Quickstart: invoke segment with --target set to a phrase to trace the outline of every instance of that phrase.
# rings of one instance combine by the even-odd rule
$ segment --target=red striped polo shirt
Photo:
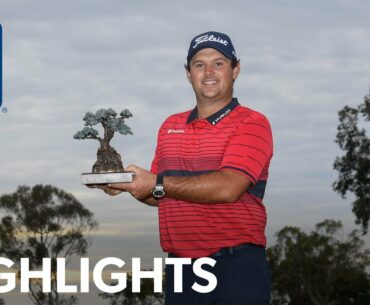
[[[268,171],[273,152],[272,134],[268,119],[260,113],[239,104],[235,97],[227,106],[205,119],[197,119],[197,109],[173,115],[166,119],[159,131],[156,151],[151,170],[154,174],[161,174],[165,176],[194,176],[222,170],[234,171],[247,176],[253,184],[238,200],[233,203],[202,204],[178,200],[167,197],[160,200],[159,207],[159,222],[161,246],[165,252],[172,253],[181,257],[204,257],[216,252],[221,248],[249,242],[266,247],[265,229],[266,223],[266,212],[262,201],[268,176]]]

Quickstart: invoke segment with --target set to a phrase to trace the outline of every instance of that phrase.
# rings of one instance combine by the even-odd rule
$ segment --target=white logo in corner
[[[168,134],[175,133],[175,134],[180,133],[185,133],[185,131],[181,129],[169,129],[168,132]]]

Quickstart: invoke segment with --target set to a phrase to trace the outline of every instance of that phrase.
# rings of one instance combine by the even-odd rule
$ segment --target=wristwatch
[[[163,183],[163,176],[159,175],[157,175],[156,183],[155,187],[152,190],[152,196],[156,199],[160,199],[164,197],[165,195],[165,193]]]

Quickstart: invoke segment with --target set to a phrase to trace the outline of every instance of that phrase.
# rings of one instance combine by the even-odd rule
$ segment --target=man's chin
[[[209,91],[204,91],[202,94],[203,97],[208,99],[212,99],[217,98],[217,97],[219,94],[219,93],[214,91],[208,90]]]

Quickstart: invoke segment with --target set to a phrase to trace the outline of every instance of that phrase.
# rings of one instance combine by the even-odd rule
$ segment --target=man
[[[163,250],[173,257],[188,257],[195,258],[208,256],[218,261],[211,271],[217,278],[218,284],[213,292],[204,295],[191,290],[191,285],[199,280],[192,272],[191,266],[183,270],[184,293],[173,293],[173,269],[166,268],[167,285],[166,290],[166,304],[170,305],[245,304],[256,305],[269,303],[269,272],[266,263],[265,252],[266,240],[265,236],[266,214],[262,201],[267,181],[269,164],[273,153],[271,129],[267,117],[240,104],[233,96],[233,84],[241,70],[231,39],[225,33],[209,32],[196,36],[191,42],[188,52],[186,68],[186,75],[193,88],[196,98],[196,107],[192,110],[170,116],[162,125],[159,131],[157,148],[150,172],[134,165],[129,166],[126,170],[134,171],[137,175],[132,183],[112,184],[104,188],[107,193],[114,195],[127,190],[137,199],[147,204],[159,207],[160,239]]]

